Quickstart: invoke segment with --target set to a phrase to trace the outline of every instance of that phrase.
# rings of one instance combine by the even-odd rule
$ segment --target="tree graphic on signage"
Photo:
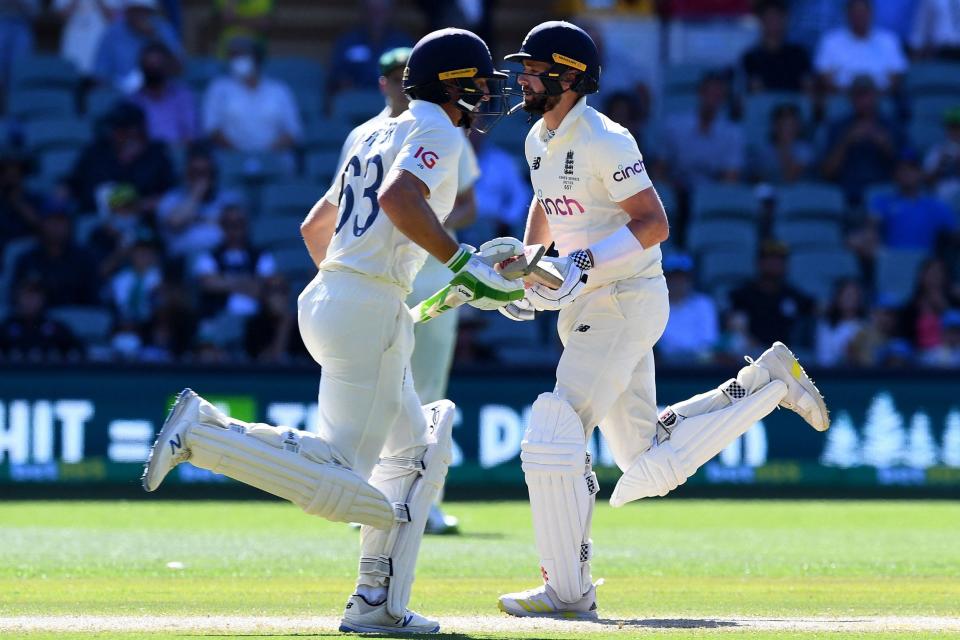
[[[929,416],[923,411],[915,413],[912,417],[908,434],[908,442],[905,460],[906,465],[913,468],[924,469],[936,465],[938,456],[937,447],[931,429],[931,422]]]
[[[946,418],[942,446],[942,460],[945,465],[952,467],[960,467],[960,410],[952,408],[949,412]]]
[[[836,416],[827,432],[826,444],[820,460],[823,465],[845,468],[861,465],[860,439],[848,412],[842,410]]]
[[[902,417],[897,411],[890,393],[882,392],[873,398],[867,412],[864,429],[863,464],[883,468],[897,465],[903,461],[906,437]]]

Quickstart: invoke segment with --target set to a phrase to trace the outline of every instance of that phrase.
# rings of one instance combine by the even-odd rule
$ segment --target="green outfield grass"
[[[705,620],[715,617],[757,617],[932,616],[960,618],[960,504],[948,502],[812,502],[658,500],[638,503],[619,510],[599,505],[594,522],[594,577],[607,580],[598,593],[603,617],[636,621],[651,618]],[[134,502],[0,502],[0,617],[89,615],[112,616],[164,615],[337,616],[351,589],[357,560],[358,534],[353,529],[306,516],[295,507],[280,502],[168,502],[149,500]],[[528,507],[522,502],[450,504],[449,511],[460,517],[464,535],[425,540],[411,607],[431,615],[496,616],[496,595],[539,583]],[[629,634],[649,633],[659,638],[690,637],[810,638],[812,634],[742,632],[704,628],[678,630],[633,628]],[[165,638],[190,635],[109,633],[92,635],[36,632],[19,638]],[[529,636],[477,634],[468,637],[560,637],[555,633]],[[871,637],[919,637],[924,634],[873,633]],[[625,637],[617,628],[590,637]],[[859,637],[854,634],[831,634],[830,638]],[[168,569],[170,562],[182,563],[183,569]]]

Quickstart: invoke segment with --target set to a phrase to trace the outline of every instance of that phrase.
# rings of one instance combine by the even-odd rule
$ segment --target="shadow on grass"
[[[711,629],[735,627],[740,626],[737,622],[726,620],[683,618],[662,619],[652,618],[650,619],[601,619],[596,622],[601,625],[622,628],[676,629]]]

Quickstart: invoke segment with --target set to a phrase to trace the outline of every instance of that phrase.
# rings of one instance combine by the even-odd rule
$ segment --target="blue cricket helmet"
[[[578,71],[577,77],[570,89],[582,94],[596,93],[599,89],[601,67],[599,51],[593,39],[580,27],[565,21],[548,21],[535,26],[526,36],[518,52],[505,56],[506,60],[521,63],[525,60],[544,62],[552,65],[546,73],[539,75],[548,95],[558,95],[563,92],[559,78],[567,70]]]

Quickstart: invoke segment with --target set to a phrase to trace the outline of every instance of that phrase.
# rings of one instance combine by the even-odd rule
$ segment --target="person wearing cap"
[[[692,362],[711,362],[719,335],[717,308],[712,298],[693,289],[694,265],[692,258],[686,254],[673,254],[665,257],[663,263],[664,273],[669,292],[670,314],[664,332],[656,346],[656,351],[661,361],[678,365]]]
[[[411,360],[411,369],[418,397],[424,405],[445,398],[457,335],[458,312],[454,309],[426,323],[418,323],[414,329],[414,350]],[[380,70],[379,87],[386,101],[384,109],[377,115],[352,130],[342,145],[338,166],[343,167],[349,152],[371,124],[398,117],[409,109],[410,100],[403,90],[403,74],[412,49],[408,47],[399,47],[383,52],[378,62]],[[458,164],[458,191],[454,206],[444,225],[451,237],[456,238],[456,231],[472,224],[476,213],[474,184],[479,176],[478,160],[471,145],[465,143]],[[412,307],[431,296],[449,281],[449,271],[431,255],[415,278],[412,291],[406,301]],[[444,514],[438,505],[433,506],[424,532],[438,535],[458,532],[458,518]]]
[[[955,208],[960,209],[960,99],[957,106],[947,109],[943,116],[944,135],[942,139],[930,147],[924,159],[923,167],[928,181],[935,185],[937,193],[940,197],[949,202],[954,202]]]
[[[228,42],[228,74],[213,80],[203,96],[202,121],[204,131],[218,145],[224,148],[253,153],[273,151],[289,151],[301,139],[303,127],[297,103],[291,88],[283,80],[263,75],[264,47],[252,39],[243,36],[234,38]]]
[[[560,283],[539,282],[527,288],[523,299],[500,310],[516,322],[533,320],[537,311],[559,311],[557,330],[564,348],[558,365],[554,390],[541,394],[532,405],[521,445],[521,463],[529,493],[541,586],[499,597],[498,608],[511,615],[598,619],[597,591],[591,575],[591,519],[599,486],[587,448],[594,428],[598,425],[616,464],[623,472],[609,501],[616,508],[638,499],[666,495],[778,405],[793,410],[819,432],[830,427],[824,399],[788,348],[779,341],[719,387],[670,406],[658,415],[653,349],[667,326],[670,304],[659,245],[669,237],[668,219],[631,133],[588,105],[587,99],[598,91],[602,77],[597,48],[588,34],[571,23],[550,20],[531,29],[518,52],[506,58],[524,65],[516,74],[524,111],[541,117],[526,136],[525,151],[535,197],[530,204],[524,243],[554,246],[560,257],[543,259],[556,271]]]
[[[905,149],[899,156],[894,173],[895,189],[891,192],[879,193],[868,201],[868,214],[873,233],[883,247],[893,249],[917,250],[932,253],[944,236],[953,236],[958,230],[958,219],[947,203],[935,196],[925,193],[924,178],[919,155],[911,149]]]
[[[137,91],[143,85],[143,77],[139,68],[140,52],[150,42],[158,40],[165,44],[179,61],[184,54],[182,45],[173,27],[159,12],[157,0],[123,0],[123,10],[120,17],[107,28],[101,39],[94,59],[93,74],[102,83],[127,94]]]
[[[903,146],[903,135],[899,128],[881,113],[879,106],[880,95],[874,80],[868,75],[860,75],[852,81],[849,92],[852,113],[828,124],[821,170],[826,179],[835,183],[844,191],[850,206],[860,206],[864,189],[871,185],[890,181],[897,155]]]
[[[847,25],[830,31],[823,35],[815,52],[814,65],[823,86],[832,91],[845,91],[851,87],[855,78],[861,75],[869,76],[879,90],[886,93],[896,89],[908,67],[908,61],[896,34],[873,25],[873,9],[871,0],[847,0]]]

